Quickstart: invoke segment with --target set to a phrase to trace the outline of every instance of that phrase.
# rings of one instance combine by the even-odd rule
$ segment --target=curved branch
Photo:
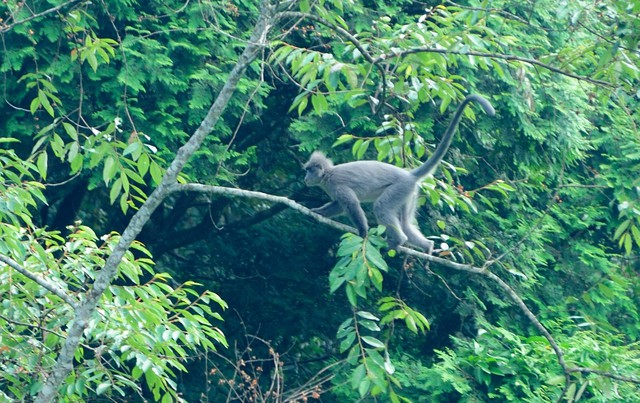
[[[565,376],[565,387],[561,396],[563,396],[570,383],[570,377],[573,372],[592,373],[616,380],[640,384],[640,379],[618,375],[594,369],[568,366],[564,358],[564,353],[549,331],[539,320],[513,288],[497,275],[489,270],[487,266],[482,268],[455,262],[421,252],[401,245],[397,251],[413,256],[456,270],[482,276],[494,282],[519,308],[539,332],[546,339],[556,355],[558,363],[562,369]],[[175,184],[170,187],[170,192],[198,192],[233,197],[256,198],[262,200],[283,204],[303,214],[311,217],[322,223],[342,231],[357,233],[355,228],[335,221],[315,213],[309,209],[286,197],[271,195],[263,192],[251,191],[234,188],[196,184]]]
[[[507,61],[516,61],[535,65],[556,73],[563,75],[579,80],[588,82],[597,85],[609,88],[615,88],[614,84],[605,81],[599,80],[565,71],[561,69],[542,62],[536,59],[528,58],[512,55],[485,52],[469,51],[458,51],[438,48],[424,47],[419,47],[411,49],[405,50],[381,55],[375,59],[376,64],[385,59],[404,56],[411,54],[422,53],[432,53],[449,54],[465,56],[472,56],[504,60]]]
[[[282,196],[278,196],[256,191],[250,191],[241,189],[207,185],[197,184],[175,184],[168,190],[171,192],[195,192],[224,195],[231,197],[238,197],[251,198],[269,201],[275,203],[283,204],[292,209],[309,216],[320,222],[346,232],[356,232],[355,228],[327,218],[311,211],[302,205],[292,200]]]
[[[12,268],[38,284],[60,298],[68,304],[75,309],[78,305],[78,302],[71,297],[66,291],[54,284],[49,282],[42,278],[32,273],[23,267],[12,259],[4,255],[0,255],[0,261],[6,264]]]

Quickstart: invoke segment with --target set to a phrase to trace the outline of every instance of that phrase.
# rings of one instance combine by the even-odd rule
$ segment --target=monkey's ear
[[[325,154],[319,151],[314,151],[316,152],[313,152],[307,164],[308,165],[312,164],[316,164],[321,166],[324,168],[328,168],[333,167],[333,162],[325,156]]]
[[[323,152],[319,151],[314,151],[311,156],[310,158],[310,162],[312,160],[318,160],[327,159],[326,155]]]

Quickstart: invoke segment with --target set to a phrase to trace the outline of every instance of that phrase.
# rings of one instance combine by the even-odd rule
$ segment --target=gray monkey
[[[414,224],[416,210],[417,184],[420,180],[434,172],[448,150],[466,105],[472,101],[478,102],[487,114],[492,116],[496,113],[489,101],[478,95],[473,94],[466,97],[457,109],[452,120],[432,156],[418,168],[408,171],[393,165],[377,161],[358,161],[335,165],[322,153],[317,151],[312,154],[309,160],[304,166],[306,173],[305,180],[306,186],[319,186],[328,194],[332,201],[312,211],[327,217],[332,217],[345,212],[357,229],[360,236],[364,238],[368,232],[368,222],[359,202],[373,202],[373,210],[378,223],[385,226],[388,237],[388,243],[391,248],[396,249],[407,241],[431,254],[433,250],[434,242],[425,238]]]

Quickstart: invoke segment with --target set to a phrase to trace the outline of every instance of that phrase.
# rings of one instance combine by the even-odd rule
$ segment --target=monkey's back
[[[415,178],[407,171],[394,165],[376,161],[356,161],[335,165],[331,171],[330,180],[334,188],[340,188],[342,185],[348,187],[354,191],[360,201],[367,202],[371,202],[378,198],[387,187],[400,181],[404,181],[415,182]]]

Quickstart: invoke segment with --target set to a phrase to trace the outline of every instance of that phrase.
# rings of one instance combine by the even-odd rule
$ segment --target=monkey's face
[[[318,186],[323,179],[325,172],[321,165],[314,164],[304,166],[306,173],[304,181],[307,186]]]

